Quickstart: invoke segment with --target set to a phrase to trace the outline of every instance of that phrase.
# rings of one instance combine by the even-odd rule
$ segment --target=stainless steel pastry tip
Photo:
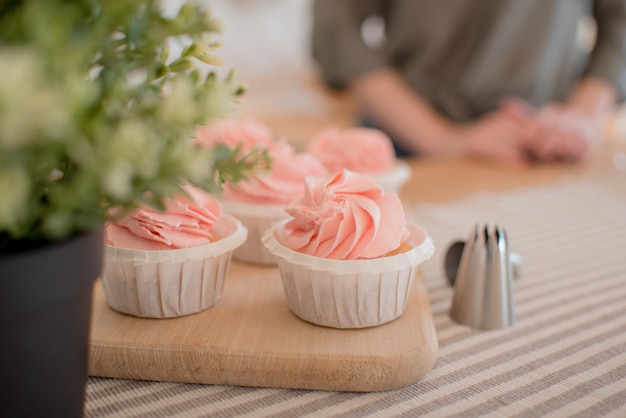
[[[444,271],[449,284],[454,287],[462,255],[465,248],[465,240],[458,240],[451,243],[446,250],[444,261]],[[524,259],[522,255],[513,251],[509,251],[509,259],[512,269],[514,280],[520,277]]]
[[[505,230],[497,225],[493,228],[476,224],[472,229],[465,244],[456,276],[453,299],[450,315],[456,322],[476,328],[485,329],[497,329],[509,327],[515,322],[514,303],[512,280],[513,275],[509,251],[508,238]]]

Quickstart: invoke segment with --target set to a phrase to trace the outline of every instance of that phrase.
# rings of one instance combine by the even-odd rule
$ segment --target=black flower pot
[[[59,243],[52,243],[36,249],[0,256],[0,377],[2,384],[0,388],[0,415],[11,417],[82,417],[87,372],[88,344],[93,283],[100,273],[102,265],[103,236],[100,230],[81,235]]]

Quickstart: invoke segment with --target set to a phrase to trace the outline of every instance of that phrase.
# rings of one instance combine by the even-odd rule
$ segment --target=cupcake
[[[295,200],[285,207],[288,217],[267,230],[263,237],[264,245],[277,259],[289,308],[301,319],[315,324],[337,328],[360,328],[382,325],[403,315],[418,266],[433,255],[434,249],[432,241],[421,227],[406,223],[402,205],[396,194],[385,192],[380,185],[363,175],[343,169],[329,179],[306,178],[303,197]]]
[[[319,132],[310,141],[306,150],[317,157],[331,173],[345,169],[365,175],[379,184],[388,192],[398,192],[402,186],[410,177],[410,170],[406,163],[396,158],[391,139],[384,133],[378,129],[354,127],[341,130],[334,128],[328,128]]]
[[[210,195],[188,185],[185,189],[187,196],[166,200],[166,209],[163,213],[145,205],[117,222],[107,224],[105,228],[105,255],[102,284],[107,303],[115,310],[135,316],[153,318],[171,318],[195,313],[208,309],[221,299],[225,277],[233,251],[246,240],[247,231],[235,218],[222,212],[219,202]]]
[[[232,147],[239,146],[244,153],[249,151],[256,147],[264,149],[274,142],[274,136],[271,130],[256,120],[251,118],[246,119],[226,119],[217,121],[200,127],[196,132],[194,142],[207,147],[212,147],[218,144],[224,144]]]
[[[277,221],[286,217],[284,208],[287,203],[302,195],[304,179],[308,176],[325,176],[328,172],[317,158],[307,152],[297,152],[288,141],[271,139],[271,133],[260,124],[252,120],[238,121],[229,120],[216,123],[213,133],[208,127],[198,136],[198,142],[208,146],[222,142],[230,145],[241,146],[244,152],[258,146],[267,151],[271,161],[271,169],[251,176],[247,179],[234,184],[226,184],[220,200],[224,211],[241,221],[248,231],[248,237],[245,243],[234,251],[233,258],[239,261],[275,266],[276,262],[262,244],[261,239],[264,231]],[[221,141],[219,135],[225,135]],[[243,142],[236,142],[239,137]],[[241,132],[237,133],[238,125]]]

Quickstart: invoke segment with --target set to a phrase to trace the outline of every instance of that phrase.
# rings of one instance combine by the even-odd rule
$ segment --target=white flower
[[[31,183],[27,172],[17,165],[9,165],[0,168],[0,231],[17,223],[20,214],[22,214],[26,207],[31,186]]]
[[[62,138],[70,120],[70,113],[66,107],[66,98],[57,90],[58,86],[48,84],[41,72],[43,65],[35,54],[26,51],[8,50],[0,50],[0,61],[11,65],[0,65],[0,144],[12,147],[29,144],[45,133],[54,138]]]
[[[132,180],[134,173],[134,168],[128,161],[122,160],[117,160],[107,170],[102,177],[101,181],[101,185],[104,191],[110,196],[120,201],[126,201],[133,198]]]
[[[189,115],[197,113],[197,109],[195,108],[193,99],[195,88],[190,79],[178,77],[172,80],[171,89],[168,96],[163,99],[161,105],[158,110],[159,120],[165,124],[172,124],[177,125],[189,119]]]
[[[209,169],[208,165],[207,156],[204,150],[195,150],[190,147],[191,151],[188,156],[184,167],[185,171],[185,176],[189,179],[193,181],[201,181],[201,179],[205,178]]]
[[[134,167],[136,175],[145,178],[150,178],[156,175],[161,163],[160,158],[161,147],[162,141],[155,140],[158,133],[140,121],[133,120],[122,123],[111,142],[111,156],[115,158],[122,158]]]

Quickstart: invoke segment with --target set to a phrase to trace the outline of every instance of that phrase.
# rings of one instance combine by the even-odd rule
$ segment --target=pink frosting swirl
[[[294,201],[285,208],[291,218],[282,229],[277,230],[276,237],[279,243],[295,251],[318,257],[344,260],[378,258],[399,247],[409,234],[401,202],[395,193],[385,193],[380,186],[363,175],[346,170],[337,173],[329,180],[306,178],[304,197]]]
[[[186,248],[206,244],[214,240],[213,231],[222,211],[219,203],[214,197],[199,189],[187,185],[185,189],[189,196],[182,195],[177,199],[167,199],[166,204],[166,212],[161,212],[145,205],[117,222],[107,224],[105,230],[105,244],[117,247],[144,250],[166,250],[178,248]]]
[[[224,199],[246,203],[276,205],[283,205],[302,195],[304,179],[308,176],[324,176],[328,173],[325,168],[317,158],[308,153],[302,152],[298,153],[286,140],[279,140],[269,146],[268,151],[271,161],[271,170],[252,176],[248,179],[232,185],[224,185]]]
[[[219,144],[224,144],[232,147],[240,145],[244,153],[250,151],[255,147],[266,148],[275,140],[272,131],[264,125],[253,119],[245,119],[241,120],[231,119],[225,119],[203,126],[197,130],[194,142],[207,147],[213,147]]]
[[[389,137],[381,131],[376,129],[358,127],[341,130],[334,128],[328,128],[315,135],[308,144],[307,151],[318,157],[331,173],[344,169],[362,173],[378,173],[388,170],[394,165],[395,157],[393,146]]]

